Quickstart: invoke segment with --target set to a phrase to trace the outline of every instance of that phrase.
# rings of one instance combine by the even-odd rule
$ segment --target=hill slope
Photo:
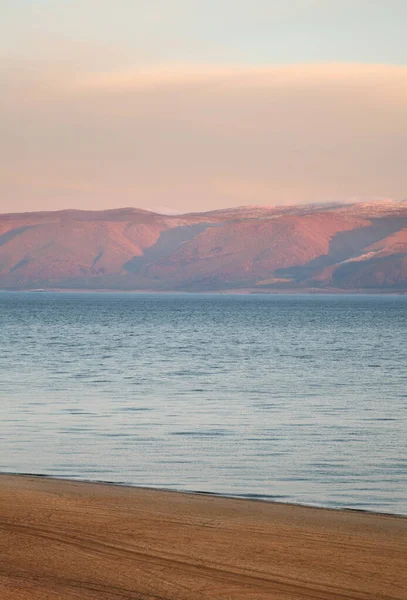
[[[356,290],[407,290],[407,203],[389,202],[363,204],[250,207],[168,216],[132,208],[106,211],[66,211],[0,215],[0,288],[24,289],[36,288],[143,289],[158,290],[197,290],[253,289],[266,291],[311,289]]]

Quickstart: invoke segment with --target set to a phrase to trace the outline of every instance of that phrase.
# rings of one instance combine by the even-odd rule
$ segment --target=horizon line
[[[0,217],[19,216],[37,214],[86,213],[118,213],[127,211],[131,211],[169,217],[176,217],[190,215],[208,214],[218,212],[224,212],[248,209],[262,209],[307,207],[326,206],[350,206],[360,204],[375,204],[379,203],[398,204],[407,203],[407,198],[400,200],[388,197],[375,197],[371,199],[350,198],[342,200],[320,201],[309,202],[265,204],[246,204],[227,207],[221,207],[209,210],[178,212],[180,211],[163,211],[147,209],[133,206],[126,206],[114,208],[98,209],[67,208],[54,210],[41,210],[23,211],[0,213]]]

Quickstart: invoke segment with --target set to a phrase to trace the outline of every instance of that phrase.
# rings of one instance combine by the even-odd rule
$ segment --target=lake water
[[[330,296],[89,294],[4,292],[0,294],[0,471],[32,473],[91,480],[100,480],[182,490],[194,490],[283,501],[407,514],[407,296]]]

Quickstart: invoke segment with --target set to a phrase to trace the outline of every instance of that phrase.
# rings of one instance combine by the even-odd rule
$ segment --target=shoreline
[[[49,476],[2,473],[0,477],[0,596],[12,600],[74,599],[101,600],[131,599],[136,600],[284,600],[316,599],[323,600],[402,600],[407,597],[407,519],[403,516],[357,510],[314,507],[248,498],[234,498],[205,493],[181,492],[123,485],[53,478]]]
[[[310,504],[291,501],[276,500],[271,496],[252,494],[245,495],[241,494],[231,494],[219,492],[213,492],[201,490],[181,489],[179,490],[171,488],[133,484],[124,482],[117,482],[109,480],[103,480],[67,477],[51,475],[44,473],[14,472],[6,472],[0,471],[0,481],[5,476],[52,480],[57,482],[60,481],[97,485],[113,486],[121,488],[126,488],[130,490],[141,490],[197,496],[205,496],[223,499],[232,499],[237,501],[252,502],[257,502],[304,508],[308,508],[312,510],[340,511],[374,515],[375,516],[386,516],[403,519],[407,519],[407,513],[395,513],[384,511],[377,511],[365,508],[358,508],[342,506],[325,506],[321,504]]]

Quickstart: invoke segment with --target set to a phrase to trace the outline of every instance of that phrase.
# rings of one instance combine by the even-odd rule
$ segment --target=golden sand
[[[106,485],[21,476],[1,475],[0,481],[0,600],[96,599],[111,600],[241,600],[311,600],[374,600],[407,599],[407,519],[384,515],[303,507],[298,506]]]

